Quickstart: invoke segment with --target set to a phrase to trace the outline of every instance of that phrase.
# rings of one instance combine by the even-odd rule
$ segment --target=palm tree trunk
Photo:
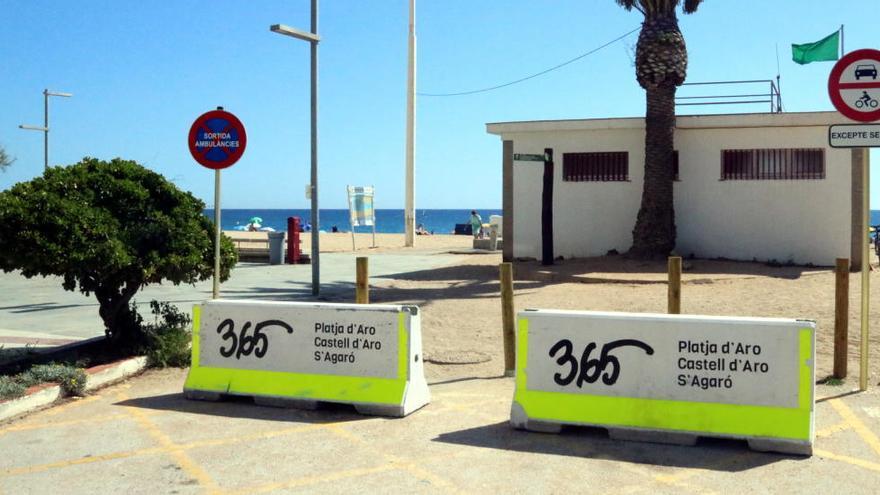
[[[658,86],[646,89],[647,103],[644,178],[641,206],[633,232],[633,244],[630,252],[637,257],[648,258],[661,258],[667,256],[675,246],[676,233],[673,200],[673,160],[675,117],[675,99],[676,87],[673,81],[666,81]]]

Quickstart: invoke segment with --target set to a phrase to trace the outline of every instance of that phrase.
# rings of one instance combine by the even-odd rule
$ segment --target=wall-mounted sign
[[[549,425],[576,424],[608,427],[613,433],[622,430],[681,433],[695,438],[700,435],[745,438],[756,450],[771,450],[803,454],[811,452],[813,435],[814,343],[815,324],[810,321],[775,319],[557,311],[519,312],[516,391],[510,419],[513,427],[546,431]]]
[[[404,416],[428,403],[429,394],[423,371],[418,308],[409,306],[296,303],[216,300],[194,307],[192,365],[183,390],[192,398],[216,398],[212,394],[240,395],[316,403],[321,401],[353,404],[361,413]]]

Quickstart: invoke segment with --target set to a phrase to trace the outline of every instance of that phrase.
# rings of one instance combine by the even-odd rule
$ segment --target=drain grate
[[[491,361],[492,357],[487,353],[476,351],[441,351],[437,352],[425,353],[424,360],[429,363],[443,365],[454,365],[477,364]]]

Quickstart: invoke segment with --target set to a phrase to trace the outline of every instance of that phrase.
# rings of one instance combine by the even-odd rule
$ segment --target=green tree
[[[12,164],[15,160],[14,158],[10,157],[2,146],[0,146],[0,170],[5,171],[5,168]]]
[[[647,93],[644,181],[641,203],[633,233],[633,245],[629,253],[637,257],[652,258],[666,256],[675,247],[676,233],[673,199],[673,161],[675,118],[675,96],[677,87],[685,82],[687,67],[687,52],[684,38],[679,28],[676,10],[682,2],[678,0],[615,0],[618,4],[628,10],[636,9],[643,14],[644,19],[637,44],[635,61],[637,81]],[[684,0],[682,11],[687,14],[695,12],[703,0]]]
[[[0,194],[0,268],[5,271],[18,270],[26,277],[55,275],[62,277],[65,290],[78,290],[87,295],[94,294],[100,304],[99,312],[110,340],[121,346],[137,346],[143,344],[141,319],[129,301],[145,285],[166,282],[191,284],[211,277],[213,273],[214,223],[203,214],[204,203],[188,192],[184,192],[160,175],[134,162],[117,158],[108,162],[88,157],[70,167],[51,167],[41,177],[17,184]],[[226,280],[237,259],[237,254],[230,239],[223,235],[221,243],[221,279]]]

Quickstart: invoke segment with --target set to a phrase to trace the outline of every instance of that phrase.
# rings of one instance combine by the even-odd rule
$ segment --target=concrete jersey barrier
[[[814,436],[814,398],[815,322],[805,320],[537,310],[518,313],[516,388],[509,421],[516,428],[550,432],[558,431],[563,424],[605,426],[613,438],[693,444],[699,436],[745,438],[752,449],[811,455]]]
[[[256,402],[273,404],[279,402],[297,407],[313,408],[320,402],[352,403],[360,413],[403,417],[429,402],[429,391],[424,377],[419,310],[414,306],[370,305],[214,300],[194,306],[193,313],[192,365],[183,389],[187,398],[217,400],[224,395],[254,396]]]

